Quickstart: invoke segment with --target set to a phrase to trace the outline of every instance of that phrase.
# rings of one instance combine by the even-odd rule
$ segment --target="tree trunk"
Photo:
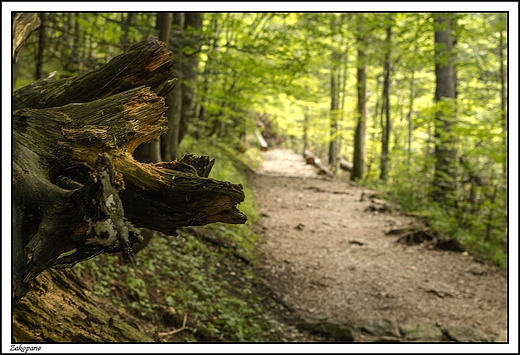
[[[455,197],[453,195],[456,191],[456,149],[455,147],[456,139],[452,131],[452,125],[455,119],[456,109],[456,77],[453,65],[454,60],[452,51],[454,42],[451,33],[454,16],[453,14],[436,14],[435,19],[435,63],[436,85],[435,98],[437,107],[435,119],[435,154],[436,160],[434,177],[433,182],[433,198],[440,202],[453,202]]]
[[[169,119],[168,126],[169,128],[167,134],[164,136],[165,140],[163,143],[163,150],[166,160],[172,160],[176,158],[178,154],[179,130],[181,118],[182,98],[182,86],[183,76],[182,67],[183,55],[182,51],[183,47],[183,32],[185,13],[175,13],[173,17],[173,26],[175,33],[175,44],[172,48],[173,54],[172,63],[174,67],[174,76],[178,77],[181,81],[166,98],[166,102],[168,107],[167,115]]]
[[[337,118],[338,114],[338,90],[337,85],[340,84],[336,82],[336,67],[331,70],[330,86],[331,90],[330,123],[329,153],[329,163],[332,167],[336,164],[338,156],[338,150],[337,152],[338,144],[337,138],[338,126]]]
[[[348,93],[347,92],[348,65],[349,45],[348,38],[344,35],[345,43],[345,50],[342,56],[341,70],[339,77],[340,84],[339,91],[339,116],[338,118],[341,123],[344,123],[345,107],[345,101]],[[344,141],[344,136],[340,131],[338,139],[337,153],[339,158],[341,153],[343,145],[348,146]],[[346,22],[351,17],[344,14],[342,16],[342,22]],[[341,125],[339,129],[341,130]]]
[[[168,42],[172,20],[173,16],[172,13],[157,13],[156,21],[156,25],[159,30],[159,40],[167,44],[168,48]],[[162,161],[161,146],[161,137],[158,137],[151,141],[149,149],[150,157],[151,162],[157,162]],[[168,162],[172,159],[169,157],[164,157]]]
[[[36,81],[37,80],[43,77],[43,71],[44,53],[46,45],[46,30],[47,26],[46,19],[46,13],[40,13],[40,18],[41,24],[39,28],[39,34],[38,49],[36,61],[35,76]]]
[[[330,106],[330,127],[329,150],[329,154],[328,161],[335,171],[336,164],[338,159],[338,128],[339,94],[339,87],[341,83],[339,79],[340,74],[341,54],[334,49],[332,49],[331,57],[330,90],[331,105]],[[332,15],[331,28],[333,34],[338,25],[336,15]],[[334,40],[332,44],[334,45]]]
[[[200,101],[200,105],[198,117],[198,121],[202,124],[206,132],[209,132],[211,128],[209,120],[206,113],[205,103],[208,101],[207,98],[210,85],[209,74],[213,68],[212,68],[214,61],[212,58],[218,53],[219,49],[219,45],[218,41],[220,30],[218,19],[218,15],[214,14],[211,17],[211,21],[208,27],[212,29],[211,30],[210,43],[208,51],[208,56],[204,64],[204,70],[202,74],[201,90],[199,90]]]
[[[190,49],[191,53],[183,53],[183,64],[182,69],[183,73],[182,90],[182,94],[181,117],[179,130],[178,145],[182,141],[187,131],[191,117],[194,117],[195,101],[195,95],[196,83],[199,61],[199,55],[202,42],[202,38],[201,34],[203,17],[201,13],[185,13],[184,33],[186,44]]]
[[[306,106],[304,109],[303,132],[303,152],[305,152],[308,148],[309,144],[308,140],[309,120],[309,115],[308,110],[309,110]]]
[[[22,49],[30,34],[34,31],[40,26],[41,22],[37,14],[33,13],[15,13],[13,16],[13,45],[12,60],[13,64],[17,62],[20,51]]]
[[[384,65],[384,77],[382,99],[382,115],[384,114],[386,120],[382,121],[382,144],[381,167],[380,179],[385,180],[388,172],[389,148],[391,126],[390,115],[390,73],[391,69],[390,65],[392,25],[392,17],[390,17],[388,26],[386,30],[387,34],[386,43],[386,49]]]
[[[18,28],[19,30],[13,32],[13,50],[12,54],[13,62],[12,60],[13,68],[12,89],[14,89],[20,69],[22,53],[22,50],[25,43],[30,34],[40,26],[41,22],[37,14],[32,13],[14,13],[13,16],[13,29]]]
[[[247,218],[235,206],[244,200],[242,186],[207,178],[215,161],[205,157],[186,156],[179,161],[143,165],[131,157],[136,147],[159,136],[166,130],[165,105],[163,97],[172,89],[175,81],[169,81],[171,52],[166,52],[164,43],[151,39],[135,45],[100,69],[77,77],[54,81],[40,80],[13,93],[13,137],[12,214],[13,318],[13,341],[104,341],[121,340],[146,341],[151,339],[112,319],[95,307],[95,299],[80,290],[69,272],[48,270],[65,268],[104,252],[111,253],[122,252],[131,255],[133,245],[143,240],[137,227],[153,229],[171,235],[181,226],[202,225],[215,222],[244,223]],[[52,319],[42,318],[44,314],[53,314]]]
[[[358,43],[357,74],[357,94],[358,98],[357,111],[358,120],[355,132],[354,145],[353,168],[351,176],[351,180],[363,179],[364,175],[365,140],[366,128],[367,106],[366,88],[367,80],[367,57],[365,52],[366,44],[366,39],[361,31],[361,27],[358,23]]]
[[[124,14],[122,14],[122,16],[121,20],[123,33],[121,37],[121,44],[123,49],[125,50],[130,46],[129,44],[128,35],[130,27],[134,25],[135,23],[136,17],[136,13],[131,12],[127,14],[126,20],[124,23]]]
[[[413,124],[412,117],[413,109],[415,94],[414,86],[415,78],[415,72],[413,68],[412,70],[410,80],[410,89],[409,104],[407,116],[406,115],[408,127],[407,151],[407,162],[409,170],[411,169],[412,139],[413,141]]]
[[[507,75],[507,71],[505,67],[505,61],[504,50],[507,48],[504,39],[504,30],[502,27],[507,25],[505,23],[500,27],[499,38],[499,49],[500,71],[500,107],[501,113],[500,113],[503,130],[504,140],[503,145],[507,151],[507,148],[507,96],[506,85]],[[503,175],[505,180],[507,180],[507,154],[503,163]],[[499,18],[502,21],[506,22],[506,19]]]

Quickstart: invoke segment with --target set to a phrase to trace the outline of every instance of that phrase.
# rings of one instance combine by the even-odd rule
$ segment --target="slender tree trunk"
[[[18,60],[13,66],[12,88],[12,90],[14,90],[18,76],[20,71],[21,63],[23,56],[23,50],[22,48],[19,52],[18,56]]]
[[[340,84],[337,79],[338,79],[339,53],[333,51],[332,56],[332,66],[330,80],[330,93],[331,97],[330,116],[330,128],[329,151],[329,163],[335,171],[335,166],[338,160],[338,120],[339,98],[339,90],[338,85]]]
[[[351,176],[351,180],[363,179],[364,175],[365,144],[367,108],[367,93],[366,89],[367,79],[367,56],[365,52],[366,44],[366,39],[363,33],[358,33],[358,43],[357,74],[357,98],[358,96],[357,112],[358,120],[355,133],[353,163],[353,170]],[[358,24],[358,31],[360,30],[360,26]]]
[[[434,177],[433,182],[433,197],[436,201],[450,203],[454,202],[454,195],[456,191],[456,150],[455,146],[456,140],[452,131],[452,126],[455,120],[456,110],[456,76],[453,64],[453,47],[454,41],[451,33],[451,29],[453,25],[454,15],[450,14],[436,14],[435,19],[435,63],[436,85],[435,98],[437,107],[435,119],[435,154],[436,160]]]
[[[209,80],[209,74],[212,63],[212,59],[211,53],[204,64],[204,70],[202,76],[201,90],[200,90],[203,94],[200,100],[200,106],[198,118],[199,122],[204,122],[205,124],[207,118],[206,115],[205,105],[207,92],[208,92]],[[212,52],[218,52],[218,35],[219,31],[218,24],[218,19],[216,14],[212,14],[211,23],[209,27],[213,30],[213,39],[210,46]]]
[[[130,41],[128,40],[129,28],[135,24],[136,16],[137,14],[133,12],[129,12],[131,13],[127,13],[126,21],[124,23],[122,27],[123,31],[123,33],[121,37],[121,44],[123,49],[126,50],[130,45]],[[124,14],[122,14],[122,24],[124,19]]]
[[[308,138],[308,134],[309,116],[308,109],[306,106],[304,109],[303,134],[303,148],[302,152],[305,152],[308,148],[308,143],[309,145]]]
[[[175,159],[178,154],[179,130],[181,117],[182,99],[182,87],[181,83],[183,79],[182,66],[183,54],[182,56],[183,38],[183,32],[185,13],[175,13],[173,16],[173,28],[175,32],[176,43],[172,51],[173,53],[172,60],[174,71],[174,76],[181,80],[166,98],[166,104],[168,107],[167,113],[169,130],[163,137],[165,141],[163,145],[163,152],[165,155],[165,160],[169,161]]]
[[[201,29],[202,31],[203,18],[201,13],[185,13],[184,31],[185,37],[187,41],[186,45],[192,48],[193,52],[189,54],[183,53],[183,67],[182,95],[181,118],[179,130],[179,134],[178,145],[182,141],[187,131],[190,119],[195,115],[195,94],[198,70],[199,62],[200,50],[202,43]]]
[[[40,79],[44,75],[43,70],[44,55],[44,51],[46,46],[46,37],[47,19],[45,13],[40,13],[40,18],[41,24],[39,30],[39,37],[37,57],[36,63],[36,67],[35,76],[36,80]]]
[[[159,40],[163,42],[168,46],[169,37],[172,20],[172,13],[157,13],[156,25],[159,29]],[[161,152],[161,137],[158,137],[150,142],[150,157],[152,162],[159,162],[163,160]],[[167,157],[163,157],[165,161],[171,161]],[[172,94],[170,93],[168,96]]]
[[[342,146],[348,146],[344,141],[343,143],[344,135],[342,129],[344,121],[345,110],[346,90],[347,86],[348,66],[348,61],[349,45],[348,38],[345,37],[345,51],[343,54],[343,59],[341,65],[341,71],[339,76],[340,80],[339,97],[339,110],[340,112],[339,117],[339,121],[341,124],[339,128],[340,132],[338,134],[338,145],[337,149],[338,153],[338,162],[341,158]],[[343,22],[349,17],[343,17]]]
[[[338,159],[338,125],[339,93],[339,87],[341,83],[339,79],[340,75],[341,55],[336,49],[332,49],[331,56],[330,85],[330,95],[331,99],[330,114],[330,126],[329,149],[329,154],[328,161],[334,171],[336,170],[336,166]],[[338,15],[332,14],[330,25],[331,33],[334,34],[338,26]],[[333,45],[335,45],[333,38]]]
[[[70,51],[71,51],[73,44],[72,32],[73,30],[73,17],[72,13],[67,13],[66,16],[66,23],[65,27],[64,40],[66,48]]]
[[[391,45],[392,26],[391,17],[388,19],[389,23],[387,29],[387,34],[386,49],[384,67],[384,76],[382,100],[382,115],[384,112],[385,118],[385,122],[382,121],[382,144],[381,167],[380,179],[385,180],[387,176],[390,135],[391,128],[390,113],[390,73],[391,69],[390,65]]]
[[[75,62],[78,63],[75,67],[78,73],[79,72],[80,72],[82,68],[82,59],[80,51],[80,48],[82,48],[83,42],[83,38],[80,29],[79,22],[79,18],[81,14],[77,13],[76,12],[73,16],[74,22],[74,29],[73,34],[74,38],[73,42],[72,51],[74,58]]]
[[[410,91],[408,112],[406,117],[407,119],[408,126],[407,157],[407,161],[409,172],[411,172],[411,158],[412,152],[413,132],[414,128],[412,119],[415,96],[415,68],[412,68],[410,78]],[[413,51],[415,57],[418,53],[418,43],[420,24],[419,19],[417,19],[417,29],[415,35],[414,46]]]
[[[504,32],[501,27],[499,35],[499,49],[500,71],[500,99],[501,121],[503,127],[504,139],[503,145],[507,151],[507,129],[508,131],[507,122],[507,94],[506,87],[507,71],[505,67],[505,62],[504,49],[506,48],[506,44],[504,40]],[[503,176],[507,181],[507,155],[503,163]]]
[[[407,161],[408,167],[410,170],[411,158],[411,151],[413,136],[413,124],[412,117],[415,94],[414,82],[415,80],[415,70],[412,69],[410,81],[410,90],[409,103],[408,112],[406,117],[408,125],[408,129],[407,150]]]

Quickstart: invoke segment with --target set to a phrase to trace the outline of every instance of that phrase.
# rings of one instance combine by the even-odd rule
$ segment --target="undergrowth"
[[[93,293],[110,301],[118,310],[119,315],[130,314],[152,325],[159,341],[264,341],[267,333],[272,334],[273,325],[262,306],[262,297],[257,291],[261,283],[255,274],[254,267],[257,255],[256,246],[261,237],[252,231],[259,216],[258,210],[247,176],[251,159],[256,153],[250,151],[250,159],[238,155],[228,147],[210,142],[204,145],[188,140],[183,146],[185,151],[195,155],[207,155],[216,159],[210,178],[243,184],[246,199],[238,208],[248,216],[248,222],[244,225],[229,225],[217,223],[206,227],[215,235],[233,245],[233,250],[206,242],[198,238],[187,229],[179,229],[178,236],[154,237],[149,245],[136,255],[136,268],[119,255],[103,255],[75,266],[78,274],[92,277]],[[185,330],[176,334],[167,335],[171,330],[182,328],[185,316],[187,321]],[[235,250],[239,252],[249,264],[234,255]]]
[[[377,181],[368,185],[374,188],[384,192],[399,204],[404,212],[424,219],[436,234],[450,236],[462,244],[469,253],[489,260],[503,269],[507,269],[507,232],[500,229],[493,230],[492,238],[485,238],[486,219],[479,215],[462,212],[460,208],[459,209],[434,202],[428,196],[427,189],[421,187],[417,182],[405,181],[395,181],[388,183]]]

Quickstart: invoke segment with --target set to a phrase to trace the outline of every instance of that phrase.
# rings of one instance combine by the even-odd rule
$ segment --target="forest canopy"
[[[242,148],[262,120],[269,120],[278,132],[287,137],[286,144],[298,151],[307,149],[328,160],[335,170],[340,158],[353,162],[352,178],[389,189],[412,210],[428,201],[448,204],[452,209],[446,229],[456,228],[462,240],[483,248],[490,242],[505,251],[507,240],[507,159],[508,25],[506,13],[462,13],[450,15],[450,63],[454,90],[451,107],[443,96],[436,95],[436,65],[443,66],[448,58],[442,58],[442,43],[436,40],[435,32],[447,22],[430,13],[190,13],[177,13],[170,19],[160,13],[52,13],[41,15],[42,25],[28,40],[14,69],[13,90],[56,72],[54,79],[66,78],[99,67],[122,50],[148,37],[161,35],[161,21],[170,21],[169,46],[174,53],[174,74],[181,82],[167,100],[167,107],[184,102],[179,112],[169,109],[170,128],[154,154],[153,141],[143,154],[152,162],[176,157],[178,148],[186,134],[192,137],[211,136]],[[439,158],[440,141],[452,155],[448,162]],[[438,125],[446,114],[451,115],[449,127]],[[432,215],[441,213],[433,207],[424,213]]]

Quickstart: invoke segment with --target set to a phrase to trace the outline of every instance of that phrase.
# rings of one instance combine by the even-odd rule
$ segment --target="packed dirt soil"
[[[264,162],[253,178],[256,197],[262,213],[262,223],[265,242],[261,247],[265,257],[264,275],[286,307],[278,314],[283,324],[290,324],[305,321],[328,320],[347,325],[352,331],[354,341],[406,341],[405,325],[427,324],[443,332],[442,341],[505,341],[507,336],[507,275],[503,270],[465,252],[440,250],[425,242],[417,245],[398,244],[396,235],[385,235],[388,230],[418,224],[419,220],[396,211],[382,212],[370,210],[372,191],[343,179],[318,176],[314,167],[305,164],[304,158],[287,149],[274,149],[264,153]],[[289,326],[286,330],[284,341],[311,341],[324,339]],[[420,336],[410,339],[421,340]]]

